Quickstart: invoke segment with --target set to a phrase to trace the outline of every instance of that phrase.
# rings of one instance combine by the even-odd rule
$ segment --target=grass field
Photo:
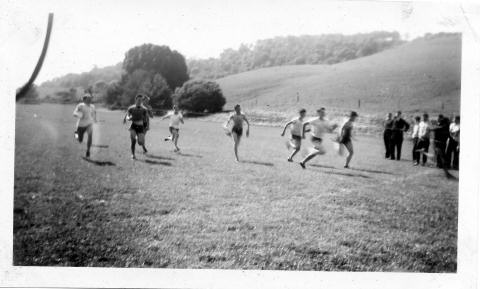
[[[17,105],[15,149],[14,226],[14,265],[85,266],[316,270],[456,272],[457,234],[458,181],[446,179],[441,171],[427,167],[413,167],[410,161],[411,147],[407,140],[404,144],[404,159],[400,161],[384,160],[382,140],[368,137],[358,137],[351,169],[343,169],[343,160],[331,150],[328,154],[315,160],[303,171],[298,164],[286,162],[287,152],[279,128],[252,126],[250,138],[244,139],[240,149],[241,163],[233,163],[232,141],[224,134],[219,123],[187,119],[181,130],[181,154],[172,153],[173,145],[162,140],[167,134],[167,121],[152,120],[152,130],[146,135],[150,155],[139,154],[137,162],[130,159],[127,127],[121,124],[122,112],[99,111],[99,119],[105,120],[94,127],[94,147],[90,161],[83,159],[86,144],[78,145],[73,138],[74,119],[71,115],[74,106],[44,105]]]

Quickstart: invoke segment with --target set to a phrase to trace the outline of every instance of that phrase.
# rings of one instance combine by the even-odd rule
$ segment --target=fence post
[[[361,101],[362,100],[358,99],[358,108],[362,107],[361,106]]]

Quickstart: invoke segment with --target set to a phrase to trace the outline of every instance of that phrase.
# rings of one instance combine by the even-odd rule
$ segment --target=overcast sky
[[[6,60],[14,62],[15,70],[9,72],[11,80],[19,86],[24,83],[32,72],[41,50],[45,35],[48,12],[54,12],[54,25],[48,53],[42,70],[37,79],[37,83],[72,72],[77,73],[90,70],[95,65],[102,67],[123,61],[125,52],[132,47],[145,43],[167,45],[183,54],[187,58],[198,58],[217,57],[225,48],[237,48],[242,43],[253,43],[257,40],[276,36],[337,33],[349,34],[382,30],[397,31],[404,37],[408,35],[410,39],[426,33],[460,31],[463,18],[459,4],[451,3],[362,1],[274,0],[244,0],[240,1],[216,0],[201,1],[197,0],[153,1],[88,0],[80,1],[1,1],[2,8],[0,14],[10,25],[0,27],[0,34],[7,37],[8,41],[1,40],[0,49],[13,52]]]

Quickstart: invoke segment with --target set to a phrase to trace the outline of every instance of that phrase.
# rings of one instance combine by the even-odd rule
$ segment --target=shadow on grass
[[[146,156],[150,158],[158,159],[163,160],[161,159],[166,160],[174,160],[174,158],[161,156],[154,155],[152,154],[148,153],[144,156]]]
[[[103,161],[95,160],[89,159],[91,158],[82,157],[82,159],[90,163],[94,164],[98,166],[116,166],[116,164],[112,162],[108,161]]]
[[[92,144],[92,147],[101,148],[109,148],[109,145],[94,144]]]
[[[359,171],[363,172],[372,173],[383,174],[394,175],[393,173],[385,171],[373,170],[361,168],[349,168],[349,170]],[[322,168],[337,169],[342,170],[342,168],[332,166],[316,164],[311,164],[310,166]]]
[[[368,179],[371,178],[371,177],[359,174],[346,173],[342,172],[326,171],[322,171],[323,173],[330,174],[340,175],[352,177],[359,177]]]
[[[315,164],[310,164],[310,166],[322,168],[337,169],[336,167],[332,166],[325,165]]]
[[[143,160],[139,159],[136,160],[142,162],[153,165],[158,165],[171,166],[171,163],[167,162],[158,161],[147,159]]]
[[[267,162],[254,161],[248,160],[242,160],[239,162],[244,163],[253,164],[267,166],[273,167],[274,165],[273,163]]]
[[[183,153],[180,152],[176,154],[180,156],[192,157],[199,158],[203,158],[203,156],[194,154]]]
[[[373,170],[361,168],[350,168],[350,170],[360,171],[365,172],[372,173],[383,174],[394,175],[393,173],[386,171]]]

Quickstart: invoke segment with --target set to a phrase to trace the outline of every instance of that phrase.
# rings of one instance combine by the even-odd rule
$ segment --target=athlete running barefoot
[[[169,129],[171,135],[169,137],[165,138],[165,142],[171,140],[175,147],[174,153],[175,152],[181,151],[177,144],[178,143],[179,135],[179,129],[180,123],[184,124],[183,116],[181,112],[179,110],[177,105],[173,105],[173,112],[168,113],[168,114],[161,119],[165,119],[170,118]]]
[[[129,107],[125,116],[122,123],[126,123],[126,119],[132,122],[130,129],[131,147],[132,159],[136,159],[135,152],[135,145],[138,140],[138,145],[144,146],[145,136],[145,124],[148,118],[148,113],[146,108],[142,104],[143,95],[138,94],[135,99],[135,104]],[[144,153],[146,153],[146,149],[144,147]]]
[[[86,93],[83,97],[83,102],[79,103],[76,107],[72,115],[78,118],[78,120],[76,125],[76,129],[74,133],[75,138],[82,144],[84,133],[87,132],[88,137],[87,142],[87,146],[86,157],[89,158],[90,156],[90,149],[92,144],[93,130],[93,123],[96,123],[96,112],[95,108],[93,104],[91,104],[92,96]]]
[[[287,160],[287,161],[291,162],[293,161],[293,157],[300,151],[302,135],[303,123],[306,114],[306,110],[302,108],[299,112],[299,116],[286,123],[282,132],[281,136],[284,136],[286,131],[287,127],[291,125],[291,129],[290,130],[291,134],[291,138],[289,142],[287,143],[288,149],[292,148],[294,149],[293,151]]]
[[[310,121],[304,122],[302,130],[302,139],[305,135],[305,129],[308,124],[311,128],[311,141],[315,149],[300,162],[300,166],[305,170],[305,164],[310,160],[316,156],[319,155],[325,154],[325,150],[322,143],[323,141],[323,136],[325,132],[331,132],[338,126],[335,124],[331,124],[325,117],[325,109],[323,107],[317,110],[318,117]]]
[[[346,164],[345,162],[344,168],[349,168],[349,164],[353,156],[354,150],[353,152],[352,136],[353,124],[356,119],[359,115],[354,111],[352,111],[348,120],[342,127],[341,129],[339,141],[340,145],[344,145],[348,151],[348,155],[346,159]]]
[[[237,104],[234,108],[235,109],[235,113],[231,115],[229,119],[225,125],[225,128],[227,128],[230,121],[233,121],[233,126],[231,130],[231,134],[234,142],[234,150],[236,162],[239,162],[238,153],[238,147],[240,143],[241,138],[243,134],[243,122],[246,122],[247,124],[246,136],[248,137],[249,135],[249,129],[250,125],[246,117],[241,111],[241,107]]]

